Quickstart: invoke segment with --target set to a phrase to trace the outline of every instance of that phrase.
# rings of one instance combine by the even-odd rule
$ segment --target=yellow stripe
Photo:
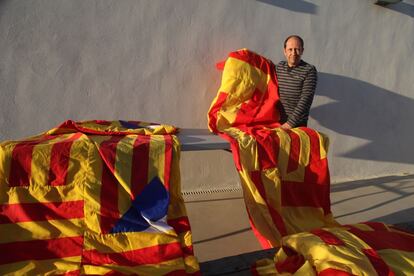
[[[148,182],[152,180],[154,177],[158,177],[164,184],[164,179],[165,157],[165,138],[161,135],[152,135],[151,137],[149,151],[149,157],[148,178]]]
[[[227,94],[227,92],[225,91],[219,91],[213,100],[210,106],[209,111],[210,113],[210,111],[215,104],[217,103],[220,93],[224,93]],[[216,115],[219,116],[220,116],[220,111],[221,110],[217,111]],[[217,124],[216,126],[217,128],[219,124],[217,123],[221,120],[219,118],[218,121],[215,123]],[[210,121],[209,114],[207,114],[207,120]],[[213,131],[210,127],[210,125],[208,125],[209,130],[212,131]],[[220,126],[219,129],[223,129],[221,127],[223,126]]]
[[[187,232],[180,233],[178,236],[178,237],[181,242],[181,246],[183,247],[187,247],[192,245],[192,235],[191,231],[185,231]]]
[[[323,159],[327,158],[327,154],[329,146],[329,137],[324,134],[319,132],[315,132],[317,133],[319,137],[320,149],[320,158]]]
[[[11,224],[0,224],[0,243],[6,243],[20,241],[26,241],[38,239],[48,239],[66,237],[80,236],[83,235],[83,219],[71,219],[69,220],[52,220],[46,221],[24,222],[17,223]]]
[[[279,167],[282,180],[285,180],[287,176],[287,170],[289,158],[290,153],[291,139],[287,133],[287,132],[281,129],[282,128],[277,128],[275,131],[278,136],[279,140],[279,145],[280,145],[279,149],[278,158],[278,165]]]
[[[378,253],[396,275],[412,275],[414,266],[414,252],[410,252],[392,249],[384,249],[376,251],[378,252]]]
[[[256,266],[255,269],[258,275],[278,275],[278,271],[276,269],[275,265],[275,261],[271,259],[265,258],[267,259],[261,259],[255,262]]]
[[[9,188],[6,192],[0,194],[0,202],[12,204],[25,203],[48,202],[72,201],[81,200],[83,199],[82,195],[83,193],[82,188],[77,185],[67,185],[63,186],[59,186],[53,187],[49,186],[35,187],[13,187]]]
[[[4,142],[0,144],[0,183],[2,183],[0,186],[0,205],[3,201],[4,203],[2,195],[5,194],[8,189],[9,184],[8,180],[10,172],[11,160],[12,152],[17,142]]]
[[[186,272],[189,273],[194,273],[201,270],[200,269],[199,264],[197,258],[194,256],[188,256],[184,258],[184,262],[186,267]]]
[[[311,152],[310,145],[310,139],[308,135],[304,131],[297,128],[295,128],[291,130],[298,135],[300,139],[300,148],[299,163],[299,167],[300,167],[304,168],[309,165],[310,155],[310,150]]]
[[[85,250],[90,250],[95,249],[101,252],[107,253],[118,252],[122,252],[144,248],[158,245],[172,243],[176,242],[180,242],[177,236],[171,235],[167,235],[163,233],[134,232],[129,232],[110,234],[101,234],[90,232],[85,232],[84,246]]]
[[[345,242],[348,246],[340,246],[328,245],[317,236],[308,232],[304,232],[287,236],[283,239],[282,243],[292,248],[302,255],[309,259],[316,269],[319,272],[329,268],[343,270],[345,263],[348,271],[354,275],[376,275],[376,273],[370,262],[361,249],[364,248],[368,248],[364,242],[345,230],[344,228],[326,228],[324,229],[332,233],[337,237]]]
[[[131,267],[115,265],[99,265],[101,266],[84,265],[84,270],[82,274],[93,275],[103,275],[111,271],[116,271],[128,275],[134,274],[135,275],[151,276],[164,275],[170,272],[177,270],[185,270],[184,262],[182,258],[178,258],[171,260],[167,261],[156,264],[146,265]]]
[[[57,143],[62,142],[66,140],[71,138],[74,134],[64,134],[55,137],[54,139],[48,140],[44,142],[40,143],[33,148],[31,167],[30,186],[46,186],[48,185],[51,154],[52,147]]]
[[[19,262],[4,265],[0,265],[0,271],[2,275],[50,275],[63,274],[72,271],[79,270],[81,260],[81,256],[74,256],[76,257],[71,257],[59,259],[39,260],[35,260]]]
[[[306,231],[317,228],[324,227],[335,226],[339,225],[332,219],[332,216],[325,216],[322,208],[306,207],[291,207],[283,206],[281,212],[284,219],[287,230],[287,232],[291,234]]]
[[[89,154],[92,149],[95,149],[93,144],[86,135],[82,135],[80,138],[73,143],[70,152],[70,160],[68,170],[66,185],[70,184],[77,185],[82,187],[86,180],[87,174],[89,171],[89,163],[88,165]]]
[[[352,224],[352,226],[359,229],[359,230],[366,231],[374,231],[374,229],[368,225],[363,223],[358,223],[360,224]]]
[[[219,123],[220,124],[219,129],[222,129],[232,125],[236,119],[237,113],[241,106],[241,104],[251,99],[253,93],[256,88],[263,92],[266,91],[268,76],[258,69],[243,61],[233,58],[228,58],[226,62],[224,72],[223,70],[221,85],[219,91],[227,92],[228,95],[218,115]],[[224,122],[221,117],[225,118]]]
[[[256,140],[251,136],[241,131],[239,131],[238,130],[236,140],[237,138],[239,149],[239,156],[241,165],[244,171],[245,170],[253,171],[255,170],[259,170],[260,168],[258,153],[257,144]]]
[[[83,186],[89,173],[88,151],[95,148],[89,141],[86,136],[83,136],[72,144],[67,183],[67,185],[54,187],[47,185],[49,169],[50,151],[53,145],[51,140],[49,144],[41,144],[35,147],[34,154],[34,159],[32,162],[32,182],[29,187],[5,187],[8,185],[0,185],[0,202],[12,204],[21,203],[28,203],[58,201],[70,201],[83,199]],[[53,140],[54,142],[70,138],[73,134],[62,135],[58,138]],[[48,157],[40,157],[44,155],[48,155]],[[43,164],[44,161],[48,163]]]
[[[281,191],[281,182],[279,173],[278,169],[274,168],[270,168],[272,169],[268,169],[261,172],[261,177],[264,187],[267,199],[270,205],[274,208],[279,212],[281,211],[281,197],[280,199]]]
[[[120,184],[118,188],[118,203],[119,213],[124,214],[131,206],[131,181],[132,163],[134,144],[138,136],[136,135],[128,135],[119,142],[117,148],[116,154],[115,171],[115,176]]]
[[[103,162],[101,158],[98,150],[102,142],[111,138],[110,136],[89,136],[89,139],[94,143],[89,147],[88,156],[88,160],[85,160],[84,164],[87,172],[84,184],[84,189],[83,194],[85,202],[84,205],[84,213],[85,215],[84,220],[87,228],[91,231],[96,233],[100,233],[99,212],[100,214],[100,198],[102,171]]]
[[[245,203],[249,213],[253,222],[256,227],[265,238],[274,246],[279,245],[279,241],[281,236],[279,232],[273,223],[271,216],[264,200],[261,196],[259,192],[249,177],[247,172],[244,170],[239,172],[240,177],[242,185],[244,192]]]

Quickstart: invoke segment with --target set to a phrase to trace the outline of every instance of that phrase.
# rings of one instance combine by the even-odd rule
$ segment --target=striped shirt
[[[280,100],[282,105],[281,112],[281,123],[286,122],[293,127],[306,126],[308,120],[309,112],[313,99],[317,82],[317,72],[314,66],[301,60],[297,67],[290,68],[286,61],[279,62],[276,68]]]

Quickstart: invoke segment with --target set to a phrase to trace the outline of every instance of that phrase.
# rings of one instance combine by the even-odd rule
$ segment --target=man
[[[317,73],[316,68],[312,65],[307,63],[301,59],[304,49],[304,43],[302,38],[296,35],[292,35],[287,37],[284,43],[284,54],[287,60],[279,62],[276,68],[279,90],[279,94],[282,106],[281,111],[281,121],[283,130],[301,126],[307,126],[309,112],[314,96],[317,80]]]

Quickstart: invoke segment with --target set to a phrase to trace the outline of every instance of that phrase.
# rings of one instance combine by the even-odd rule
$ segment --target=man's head
[[[304,47],[304,43],[302,38],[296,35],[292,35],[288,37],[287,37],[284,43],[284,54],[288,63],[289,68],[290,67],[294,67],[298,65],[301,59],[301,57],[303,53]]]

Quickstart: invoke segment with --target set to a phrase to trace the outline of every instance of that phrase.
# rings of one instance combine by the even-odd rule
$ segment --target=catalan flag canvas
[[[220,135],[231,142],[234,161],[239,174],[244,192],[244,198],[252,227],[263,248],[278,247],[283,236],[320,227],[337,225],[332,216],[330,208],[330,183],[327,159],[328,137],[312,129],[303,127],[287,130],[279,129],[279,99],[275,67],[271,61],[247,49],[231,52],[224,64],[221,87],[217,96],[211,105],[208,115],[210,130]]]
[[[267,259],[258,261],[252,268],[253,275],[342,275],[346,276],[359,275],[373,276],[378,275],[414,275],[414,233],[409,233],[382,223],[369,222],[336,227],[317,229],[288,236],[282,239],[282,245],[276,254],[274,260]]]
[[[228,140],[231,144],[235,165],[239,173],[244,193],[244,199],[253,230],[264,248],[279,247],[274,259],[259,260],[252,268],[253,275],[390,275],[414,275],[414,234],[406,232],[385,224],[372,222],[341,226],[334,220],[330,208],[330,182],[327,155],[329,141],[325,135],[311,128],[302,127],[285,130],[279,128],[279,110],[280,106],[277,87],[277,77],[272,62],[261,56],[246,49],[230,53],[225,62],[220,63],[219,67],[223,69],[222,83],[217,96],[212,102],[208,115],[210,130]]]
[[[39,135],[18,141],[8,141],[0,143],[0,275],[177,275],[198,274],[198,263],[193,253],[190,227],[181,195],[179,166],[180,152],[179,143],[174,133],[178,130],[173,126],[134,121],[95,121],[78,122],[67,121],[58,127]]]

